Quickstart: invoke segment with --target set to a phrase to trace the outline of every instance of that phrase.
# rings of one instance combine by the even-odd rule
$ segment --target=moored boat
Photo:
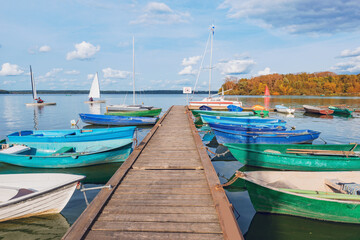
[[[41,173],[39,174],[0,174],[0,180],[1,184],[0,188],[1,192],[0,199],[0,222],[38,215],[60,213],[70,199],[77,185],[86,176],[67,174]]]
[[[245,186],[248,191],[252,204],[257,212],[261,212],[291,215],[321,220],[346,223],[360,223],[360,196],[340,193],[335,185],[349,187],[349,182],[359,187],[360,179],[360,172],[318,172],[315,174],[311,172],[264,171],[254,171],[252,172],[246,172],[241,174],[241,178],[245,180]]]
[[[286,121],[279,119],[272,119],[266,118],[268,119],[260,118],[255,118],[235,117],[215,116],[200,114],[203,123],[210,123],[208,122],[217,123],[240,124],[246,124],[267,125],[275,125],[273,124],[278,125],[285,126],[286,122]]]
[[[199,117],[201,113],[202,114],[215,116],[219,116],[236,117],[250,117],[256,115],[252,112],[244,112],[226,111],[218,111],[200,110],[192,110],[192,112],[195,117]]]
[[[81,149],[71,146],[71,143],[67,143],[67,146],[59,148],[54,153],[53,146],[50,142],[47,146],[42,144],[30,143],[31,147],[26,145],[12,144],[4,143],[0,145],[1,148],[0,153],[0,162],[24,167],[37,168],[66,168],[79,167],[116,162],[124,162],[132,151],[133,139],[121,139],[117,140],[98,141],[97,144],[89,147],[87,142],[82,142],[82,147]]]
[[[278,144],[224,144],[238,161],[244,164],[252,166],[284,170],[317,171],[349,171],[360,170],[360,146],[352,144],[327,144],[317,145],[293,144],[289,145],[285,144],[280,145]]]
[[[104,114],[106,115],[121,116],[125,116],[142,117],[152,117],[159,116],[162,110],[161,108],[153,108],[149,109],[145,108],[143,109],[131,111],[109,111]]]
[[[251,132],[273,131],[283,131],[287,129],[283,126],[275,125],[253,125],[243,124],[245,125],[237,124],[217,123],[208,123],[208,124],[211,128],[215,128],[222,129],[231,130],[236,132],[240,131]]]
[[[280,113],[293,114],[295,111],[295,109],[286,107],[287,106],[281,105],[276,105],[275,108],[276,111]]]
[[[320,136],[320,132],[306,129],[306,130],[277,131],[252,132],[235,131],[231,130],[222,129],[216,128],[212,128],[217,140],[219,144],[234,143],[244,143],[251,144],[255,143],[272,144],[284,144],[307,143],[311,143]]]
[[[326,115],[332,114],[334,111],[328,108],[324,108],[318,107],[307,105],[303,105],[304,110],[308,113],[312,113]]]
[[[354,109],[346,108],[348,107],[343,107],[329,106],[329,109],[334,111],[333,114],[336,115],[348,116],[352,116],[352,111],[353,113]]]
[[[106,115],[96,114],[88,114],[80,113],[79,115],[82,121],[89,124],[98,125],[107,125],[124,126],[128,126],[149,125],[153,125],[157,122],[158,118],[156,117],[139,117],[117,116]]]
[[[264,107],[260,105],[255,105],[252,107],[252,111],[253,111],[255,115],[263,117],[265,117],[269,116],[269,111]]]

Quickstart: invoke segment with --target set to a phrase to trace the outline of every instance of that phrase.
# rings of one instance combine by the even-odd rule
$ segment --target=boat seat
[[[264,150],[264,152],[269,153],[281,154],[281,152],[276,150],[269,149],[265,149],[267,150]]]
[[[360,184],[353,182],[348,182],[342,181],[338,179],[325,179],[325,184],[335,190],[342,193],[356,195],[360,195]]]
[[[24,196],[35,192],[35,191],[25,188],[20,188],[18,191],[18,192],[15,196],[10,199],[10,200]]]
[[[70,152],[74,152],[74,148],[72,147],[65,147],[67,146],[63,147],[58,150],[51,155],[54,156],[55,156]]]
[[[11,146],[6,148],[2,148],[0,151],[1,153],[12,154],[16,154],[24,152],[30,150],[30,147],[25,146],[21,145],[13,145]],[[5,146],[3,146],[7,144],[3,144],[2,147],[6,147]]]

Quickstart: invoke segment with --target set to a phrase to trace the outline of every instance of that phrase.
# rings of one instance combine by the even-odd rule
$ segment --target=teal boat
[[[360,146],[352,144],[338,144],[334,145],[330,144],[319,145],[291,144],[224,144],[230,151],[235,158],[240,162],[247,165],[259,167],[286,170],[313,171],[347,171],[360,170]]]
[[[338,187],[345,186],[349,183],[353,183],[359,186],[360,180],[360,172],[318,172],[315,174],[311,172],[271,171],[255,171],[251,172],[246,172],[241,174],[241,178],[245,180],[245,186],[248,191],[252,204],[257,212],[261,212],[290,215],[327,221],[360,224],[360,196],[343,193],[339,193]],[[335,185],[328,183],[334,183]]]
[[[351,116],[353,111],[355,110],[351,109],[350,109],[346,107],[340,107],[330,106],[328,107],[329,109],[334,111],[333,114],[335,115],[350,116]]]
[[[126,160],[132,150],[133,140],[131,139],[122,139],[118,140],[114,140],[100,141],[95,145],[89,147],[86,142],[79,142],[77,147],[73,147],[68,142],[68,146],[59,147],[60,146],[49,143],[47,148],[43,148],[43,144],[32,143],[31,147],[26,145],[12,144],[8,144],[2,141],[0,153],[0,162],[24,167],[39,168],[66,168],[81,167],[105,163],[122,162]],[[55,152],[56,147],[58,147]]]
[[[243,112],[225,111],[217,111],[199,110],[192,110],[192,112],[195,117],[199,117],[201,113],[202,114],[216,116],[237,117],[248,117],[255,116],[254,112]]]

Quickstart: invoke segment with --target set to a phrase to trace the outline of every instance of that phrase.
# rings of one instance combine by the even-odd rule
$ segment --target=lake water
[[[26,107],[25,103],[31,102],[31,95],[0,95],[0,109],[3,114],[0,117],[0,137],[2,138],[15,131],[30,129],[67,129],[71,127],[70,120],[79,120],[79,113],[104,113],[108,104],[131,103],[131,96],[106,94],[102,96],[108,102],[104,104],[85,104],[88,95],[54,95],[41,95],[41,98],[48,102],[57,102],[56,106],[32,107]],[[360,229],[359,225],[332,223],[287,216],[264,214],[256,214],[246,191],[239,189],[226,190],[230,202],[234,205],[238,223],[246,239],[359,239]],[[83,194],[77,189],[65,208],[60,214],[22,219],[0,223],[0,239],[60,239],[70,226],[86,207]],[[317,139],[313,144],[330,143],[341,143],[360,142],[360,117],[348,118],[335,116],[328,118],[323,118],[312,115],[307,115],[299,111],[293,116],[287,116],[283,114],[271,113],[271,118],[280,118],[286,120],[288,127],[296,127],[296,129],[311,129],[321,131],[321,139]],[[86,175],[85,188],[104,185],[121,164],[109,164],[90,167],[58,170],[22,168],[0,163],[0,174],[11,173],[52,172],[62,172]],[[355,108],[360,108],[360,98],[352,97],[315,97],[305,96],[285,97],[281,96],[270,98],[270,107],[280,104],[295,107],[300,107],[304,104],[313,105],[334,105],[345,104]],[[187,100],[186,95],[161,95],[143,94],[138,97],[137,103],[143,102],[147,105],[162,107],[164,113],[171,105],[185,105]],[[222,183],[226,182],[242,165],[230,156],[214,158],[213,164]],[[264,105],[264,98],[257,96],[235,96],[228,99],[238,99],[246,106],[251,106],[257,104]],[[150,128],[139,128],[138,139],[142,140],[148,132]],[[92,200],[99,191],[95,190],[86,193],[88,199]],[[221,147],[210,145],[212,151],[222,152]],[[80,120],[77,126],[81,128],[85,126]],[[201,100],[201,95],[196,98]]]

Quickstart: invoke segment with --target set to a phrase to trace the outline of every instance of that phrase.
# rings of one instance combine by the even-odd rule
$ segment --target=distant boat
[[[199,107],[203,106],[203,105],[219,109],[225,109],[230,105],[234,105],[240,107],[242,107],[242,102],[237,101],[225,100],[224,97],[224,92],[222,89],[222,95],[216,94],[212,96],[211,95],[211,90],[212,70],[213,67],[212,64],[213,40],[215,27],[213,24],[210,28],[210,34],[209,32],[211,39],[210,57],[209,76],[209,96],[199,101],[190,101],[189,104],[189,108],[192,109],[199,109]],[[198,77],[199,78],[200,71],[199,70]],[[216,97],[215,98],[216,95],[220,95]]]
[[[217,116],[238,117],[250,117],[256,115],[252,112],[243,112],[225,111],[221,111],[197,110],[192,110],[192,112],[195,117],[199,117],[200,115],[201,114]]]
[[[1,144],[0,157],[0,162],[24,167],[35,168],[65,168],[80,167],[108,163],[121,162],[125,161],[131,152],[132,151],[133,139],[116,139],[114,140],[98,141],[96,145],[89,145],[88,142],[79,142],[75,143],[77,147],[73,147],[71,143],[68,143],[64,146],[58,147],[57,151],[53,152],[54,144],[48,142],[49,148],[42,143],[37,144],[33,142],[28,144],[9,144],[5,143]]]
[[[30,69],[31,83],[32,89],[33,103],[26,103],[26,106],[39,106],[52,105],[56,105],[56,103],[52,102],[45,102],[42,100],[37,96],[37,92],[36,88],[35,79],[33,77],[32,69],[30,65]],[[35,102],[36,101],[38,102]]]
[[[305,111],[305,112],[310,113],[325,115],[329,115],[335,112],[333,111],[335,110],[332,110],[328,108],[324,108],[318,107],[307,105],[303,105],[303,107]]]
[[[240,117],[232,117],[218,116],[214,116],[202,114],[200,114],[203,123],[219,123],[236,124],[240,124],[261,125],[278,125],[285,126],[286,122],[286,121],[280,119],[260,118],[254,117],[250,118]]]
[[[0,198],[0,222],[39,215],[60,213],[69,201],[78,183],[85,178],[85,176],[68,174],[42,173],[37,174],[0,174],[0,180],[1,184],[0,189],[1,193]]]
[[[266,110],[266,108],[260,105],[255,105],[252,107],[252,111],[256,114],[254,115],[265,117],[269,116],[269,112],[270,111]]]
[[[295,111],[295,109],[289,108],[283,105],[276,105],[275,108],[276,111],[280,113],[293,114]]]
[[[103,125],[110,126],[108,125],[123,126],[129,126],[148,125],[153,125],[157,122],[158,118],[159,117],[139,117],[117,116],[108,115],[94,114],[88,114],[80,113],[79,115],[82,121],[88,124],[99,125]]]
[[[103,103],[107,102],[104,100],[100,100],[100,89],[98,77],[98,73],[96,73],[93,80],[88,97],[89,99],[93,99],[93,101],[89,100],[90,101],[85,101],[85,103]],[[99,100],[94,100],[97,99]]]
[[[359,186],[360,180],[360,171],[330,172],[317,172],[315,175],[313,172],[287,171],[253,171],[239,174],[241,178],[245,180],[245,186],[249,194],[252,204],[257,212],[262,212],[278,214],[282,214],[335,222],[360,224],[360,197],[358,192],[354,191],[352,196],[351,191],[346,191]]]
[[[338,106],[340,107],[333,106],[329,106],[329,109],[334,111],[333,114],[336,115],[348,116],[352,116],[352,112],[355,110],[346,107],[344,106]]]

